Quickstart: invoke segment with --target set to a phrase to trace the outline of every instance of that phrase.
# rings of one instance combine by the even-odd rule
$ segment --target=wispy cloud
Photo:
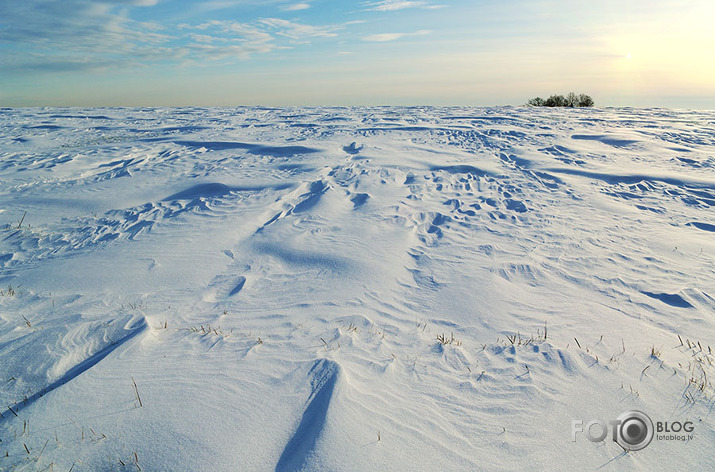
[[[245,22],[226,20],[205,21],[197,24],[173,25],[166,23],[136,21],[129,17],[134,8],[154,6],[159,0],[105,0],[101,3],[90,0],[66,0],[59,2],[52,0],[1,0],[0,5],[0,60],[2,71],[16,73],[103,70],[110,68],[144,67],[159,63],[172,64],[206,64],[211,62],[235,59],[243,60],[323,38],[334,38],[345,25],[314,25],[277,18],[266,18]],[[227,3],[245,3],[251,0]]]
[[[273,36],[258,25],[247,24],[234,21],[214,20],[196,25],[181,24],[178,28],[181,30],[198,30],[206,32],[200,36],[204,38],[201,42],[209,42],[208,38],[212,38],[211,42],[230,41],[235,41],[255,43],[266,43],[274,40]],[[193,37],[197,34],[190,34],[189,37]]]
[[[418,7],[428,7],[430,3],[420,0],[383,0],[375,2],[366,2],[367,10],[374,11],[393,11]]]
[[[365,41],[372,42],[388,42],[398,40],[405,37],[416,36],[421,36],[430,34],[432,32],[429,30],[420,30],[420,31],[409,33],[390,33],[376,34],[368,36],[361,38]]]
[[[110,3],[130,5],[141,6],[153,6],[157,4],[160,0],[105,0],[105,3]]]
[[[207,0],[209,1],[197,2],[192,7],[199,11],[208,12],[246,6],[259,6],[284,2],[284,0]]]
[[[311,6],[311,5],[307,3],[298,3],[290,5],[281,8],[285,11],[295,11],[306,10],[312,7]]]
[[[37,0],[30,2],[15,0],[6,0],[0,3],[0,44],[7,44],[11,46],[0,49],[0,61],[5,64],[4,70],[16,71],[29,69],[38,71],[87,70],[107,67],[117,63],[127,64],[152,56],[171,38],[162,32],[162,26],[156,23],[133,21],[126,16],[126,10],[130,7],[147,7],[157,4],[156,0],[113,0],[97,3],[86,0],[65,0],[61,2],[50,0]]]
[[[333,37],[338,36],[336,32],[342,26],[315,26],[297,23],[286,20],[275,18],[260,19],[260,23],[277,32],[275,34],[297,40],[301,40],[313,37]]]

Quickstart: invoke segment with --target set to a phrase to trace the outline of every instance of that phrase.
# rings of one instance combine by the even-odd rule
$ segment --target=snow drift
[[[366,108],[0,109],[0,436],[0,470],[340,470],[706,469],[713,466],[713,346],[715,339],[715,117],[714,113],[656,109]],[[655,440],[643,451],[626,453],[614,442],[572,441],[572,420],[611,419],[633,408],[661,421],[693,421],[694,439],[679,442]]]

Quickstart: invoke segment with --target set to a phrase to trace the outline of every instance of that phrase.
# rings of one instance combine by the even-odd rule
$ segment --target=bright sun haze
[[[2,0],[0,8],[0,106],[55,105],[360,105],[364,104],[519,105],[532,97],[572,91],[589,94],[602,106],[660,106],[682,108],[715,108],[715,35],[710,24],[715,15],[715,3],[709,0],[651,2],[646,0],[585,2],[512,0],[497,2],[466,0],[307,0],[303,1],[265,0],[107,0],[100,2],[85,0]]]

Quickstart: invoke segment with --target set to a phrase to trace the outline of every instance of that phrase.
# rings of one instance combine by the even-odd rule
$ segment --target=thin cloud
[[[258,26],[232,21],[223,21],[213,20],[194,26],[185,24],[180,26],[183,30],[190,30],[201,31],[201,33],[188,33],[187,38],[192,41],[177,50],[183,53],[183,65],[195,65],[208,62],[235,59],[247,60],[258,54],[266,54],[280,48],[275,42],[274,36]]]
[[[194,43],[183,48],[187,53],[187,61],[195,64],[204,63],[208,60],[213,61],[217,61],[235,58],[246,60],[251,58],[254,54],[263,54],[271,52],[277,49],[276,45],[268,43],[246,43],[222,45],[216,45],[201,43]]]
[[[0,4],[0,61],[3,71],[13,73],[86,71],[113,68],[145,67],[160,63],[180,65],[185,64],[201,65],[216,61],[238,59],[243,60],[319,39],[336,37],[345,24],[321,26],[274,18],[259,19],[248,23],[223,20],[206,21],[198,24],[185,23],[177,25],[153,22],[138,22],[129,17],[133,9],[151,7],[158,0],[106,0],[100,3],[89,0],[37,0],[30,2],[23,0],[2,0]],[[252,0],[226,2],[234,5],[252,3]]]
[[[211,0],[203,2],[197,3],[194,7],[197,11],[208,12],[227,9],[244,6],[259,6],[279,3],[284,0]]]
[[[291,22],[287,20],[272,18],[260,20],[262,24],[275,30],[277,34],[291,39],[300,40],[313,37],[333,37],[337,36],[336,31],[341,28],[338,26],[315,26]]]
[[[123,13],[124,7],[117,8],[108,3],[95,4],[86,0],[67,0],[60,2],[49,0],[40,0],[33,2],[0,2],[0,43],[9,43],[17,45],[44,47],[57,51],[79,49],[116,51],[125,47],[142,43],[161,43],[169,38],[155,32],[163,29],[160,25],[146,22],[138,22],[131,20]],[[126,1],[114,0],[113,5],[131,5],[146,6],[150,2],[140,0]]]
[[[178,27],[181,29],[198,30],[206,32],[202,36],[206,38],[212,38],[216,41],[235,40],[249,42],[264,43],[272,41],[274,37],[259,26],[233,21],[225,21],[213,20],[195,26],[183,24]]]
[[[298,3],[292,5],[286,6],[282,8],[284,11],[296,11],[305,10],[311,8],[311,5],[307,3]]]
[[[427,1],[415,0],[383,0],[376,2],[371,2],[366,4],[369,8],[366,10],[373,11],[394,11],[411,8],[428,6]]]
[[[153,6],[157,4],[160,0],[105,0],[105,3],[109,3],[129,5],[140,6]]]
[[[225,38],[221,38],[214,36],[194,33],[190,33],[188,36],[190,39],[197,43],[209,44],[213,44],[219,42],[224,42],[229,41]]]
[[[398,40],[405,37],[416,36],[420,36],[427,35],[432,32],[428,30],[421,30],[416,32],[410,33],[385,33],[372,35],[364,37],[363,38],[364,41],[373,42],[388,42]]]

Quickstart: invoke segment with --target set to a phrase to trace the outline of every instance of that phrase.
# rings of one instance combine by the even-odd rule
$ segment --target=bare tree
[[[562,95],[551,95],[545,102],[545,106],[550,107],[562,107],[566,106],[566,100],[564,96]]]
[[[566,97],[566,101],[565,105],[566,107],[570,107],[572,108],[578,106],[578,97],[574,92],[570,92]]]
[[[584,94],[580,94],[578,98],[578,105],[576,106],[583,107],[592,107],[594,106],[594,102],[592,98],[588,95]]]
[[[583,94],[578,95],[573,92],[569,92],[565,98],[563,95],[553,95],[545,100],[540,97],[531,99],[527,102],[527,106],[565,107],[594,107],[594,101],[590,96]]]

